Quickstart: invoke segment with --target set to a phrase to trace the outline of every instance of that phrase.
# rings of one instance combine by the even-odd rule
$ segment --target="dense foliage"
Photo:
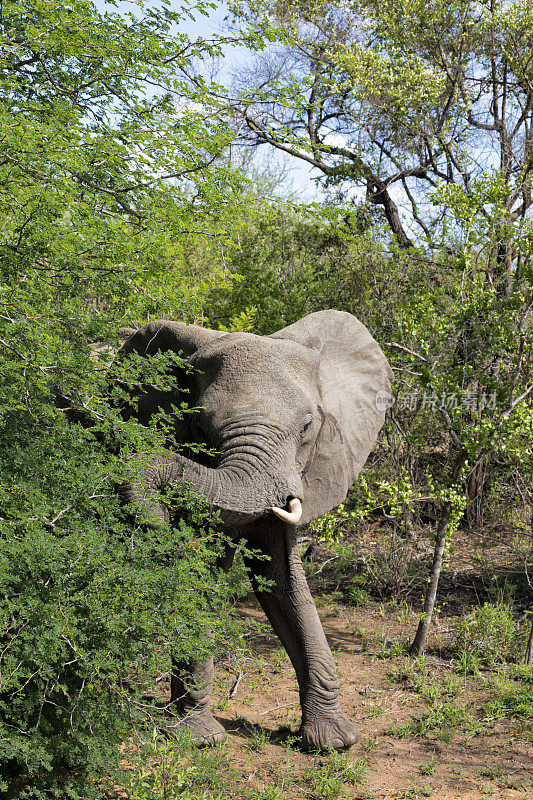
[[[423,620],[413,647],[416,653],[423,649],[448,536],[464,518],[468,526],[483,530],[496,506],[506,525],[525,533],[530,526],[533,465],[532,332],[531,125],[531,57],[533,18],[530,3],[485,2],[385,3],[370,0],[273,3],[253,0],[232,5],[236,25],[254,29],[264,48],[247,69],[236,76],[229,104],[236,132],[247,146],[273,148],[311,166],[338,206],[343,228],[354,218],[367,221],[367,242],[377,238],[385,245],[380,267],[362,275],[353,237],[347,239],[355,265],[335,270],[343,286],[346,273],[364,279],[343,299],[322,270],[325,247],[313,262],[311,282],[304,270],[304,282],[314,300],[352,311],[364,319],[388,354],[398,377],[388,440],[391,462],[365,499],[363,509],[378,507],[384,493],[407,537],[430,499],[437,525],[431,583],[426,594]],[[410,485],[400,504],[395,502],[399,477]]]
[[[61,788],[85,799],[100,791],[90,776],[104,780],[118,760],[118,745],[155,711],[140,700],[147,683],[169,669],[169,659],[220,647],[231,628],[224,610],[227,596],[210,568],[221,545],[217,524],[193,497],[184,498],[172,528],[133,527],[128,510],[119,506],[114,489],[133,453],[165,444],[159,432],[122,421],[110,401],[105,347],[97,359],[88,344],[96,339],[117,346],[120,326],[142,323],[150,315],[199,319],[208,288],[223,275],[217,235],[238,205],[242,178],[217,157],[229,138],[213,104],[199,111],[200,94],[179,77],[190,58],[214,47],[178,33],[182,13],[154,4],[129,15],[101,11],[85,0],[64,3],[3,2],[0,13],[0,345],[3,359],[0,381],[0,558],[2,606],[0,616],[0,794],[7,797],[50,796]],[[54,405],[54,385],[86,411],[85,425],[70,422]],[[207,638],[208,624],[216,636]]]
[[[289,286],[289,298],[300,280],[307,309],[331,305],[353,312],[367,323],[389,356],[397,375],[395,402],[389,436],[395,481],[405,469],[413,486],[406,521],[418,507],[418,497],[433,496],[447,522],[459,521],[465,511],[470,525],[482,526],[487,509],[503,501],[513,524],[528,527],[532,468],[531,357],[532,260],[530,171],[531,81],[531,6],[523,3],[435,2],[429,7],[414,0],[400,6],[380,2],[262,3],[234,3],[235,24],[254,28],[264,47],[246,71],[236,75],[230,105],[240,136],[248,146],[275,148],[313,167],[338,210],[337,222],[323,228],[317,257],[310,254],[314,237],[307,232],[298,252],[301,266],[294,275],[294,257],[289,245],[289,269],[278,268],[277,287]],[[276,231],[280,261],[289,241],[300,242],[302,226],[295,224],[290,235]],[[244,282],[258,284],[249,262],[243,266]],[[274,291],[270,306],[279,305]]]

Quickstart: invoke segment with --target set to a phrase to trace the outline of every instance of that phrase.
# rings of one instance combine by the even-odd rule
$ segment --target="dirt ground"
[[[472,720],[441,738],[438,730],[419,735],[397,733],[408,723],[420,718],[429,708],[420,695],[396,682],[395,672],[410,663],[406,656],[381,657],[379,641],[383,650],[402,634],[402,621],[375,602],[361,611],[328,602],[319,611],[328,640],[335,656],[342,685],[342,707],[361,729],[361,741],[349,752],[348,759],[365,762],[364,773],[357,786],[342,785],[341,797],[382,799],[428,797],[438,800],[478,800],[489,797],[533,799],[533,738],[520,725],[508,720],[492,720],[480,715],[479,708],[487,692],[481,679],[474,684],[470,677],[461,697],[472,710]],[[296,731],[299,719],[297,685],[292,668],[252,597],[240,606],[242,613],[264,623],[262,632],[250,636],[250,652],[236,657],[231,664],[219,664],[217,671],[217,697],[214,713],[230,734],[229,759],[233,774],[228,786],[237,798],[240,785],[247,798],[254,787],[262,797],[270,785],[278,787],[280,798],[321,797],[320,790],[309,776],[314,767],[318,774],[327,762],[327,756],[311,756],[270,740],[282,725]],[[445,660],[430,656],[428,662],[429,679],[439,682],[450,665]],[[439,619],[436,626],[434,639],[447,630],[450,620]],[[322,797],[337,796],[328,792],[327,780]]]
[[[533,800],[533,721],[498,713],[488,703],[497,696],[499,682],[512,681],[512,667],[503,664],[493,671],[483,668],[476,674],[458,674],[453,646],[457,621],[472,607],[482,605],[482,584],[472,540],[460,542],[440,582],[438,608],[434,617],[426,655],[417,662],[406,655],[405,643],[412,640],[420,616],[416,606],[423,590],[420,585],[414,588],[414,603],[370,600],[361,607],[346,602],[331,584],[310,581],[317,608],[337,664],[342,690],[342,707],[361,730],[361,740],[349,752],[315,755],[300,752],[295,736],[300,720],[297,684],[292,666],[252,594],[238,604],[234,612],[257,626],[244,636],[244,646],[217,665],[212,712],[230,734],[227,743],[205,751],[203,766],[191,759],[195,798],[286,800],[337,800],[394,800],[429,797],[435,800],[482,800],[486,798]],[[490,562],[509,571],[511,550],[494,548]],[[158,691],[166,697],[169,687],[160,683]],[[319,554],[319,565],[331,555],[324,551]],[[431,558],[431,547],[423,557]]]

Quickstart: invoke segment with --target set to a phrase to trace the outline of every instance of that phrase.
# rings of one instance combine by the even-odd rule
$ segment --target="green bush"
[[[347,584],[344,594],[345,599],[354,606],[366,606],[370,600],[370,593],[367,588],[363,588],[368,581],[368,575],[356,575]]]
[[[7,798],[50,797],[59,789],[70,797],[96,798],[118,765],[120,745],[148,720],[160,719],[158,709],[142,701],[142,693],[170,666],[170,654],[183,659],[225,647],[231,630],[226,613],[228,589],[225,580],[219,582],[213,564],[224,543],[216,519],[205,502],[186,489],[175,500],[180,510],[171,526],[135,526],[114,495],[112,478],[120,463],[87,432],[51,410],[48,419],[32,420],[30,414],[12,414],[4,419],[12,434],[0,440],[0,571],[2,575],[2,602],[0,613],[0,793]]]
[[[132,767],[124,776],[120,788],[130,800],[165,800],[178,797],[182,800],[220,800],[227,795],[223,792],[225,780],[233,772],[228,760],[228,749],[223,745],[214,749],[198,749],[184,736],[170,741],[154,729],[151,736],[128,747],[125,754]]]
[[[459,620],[456,627],[459,658],[462,668],[468,671],[476,671],[481,663],[491,667],[497,666],[514,657],[517,651],[519,637],[511,606],[503,601],[492,603],[486,603],[482,606],[475,608]]]
[[[533,668],[525,665],[515,665],[512,676],[514,680],[496,679],[494,686],[496,697],[487,704],[487,712],[492,715],[501,716],[514,716],[524,720],[533,720]]]
[[[0,334],[2,366],[0,373],[0,796],[11,798],[92,797],[102,793],[118,762],[119,745],[158,710],[141,702],[142,690],[169,667],[170,653],[183,658],[223,647],[227,635],[225,586],[211,569],[221,543],[216,522],[194,496],[185,493],[172,527],[134,526],[116,499],[114,487],[134,454],[165,446],[164,434],[121,419],[107,404],[110,381],[102,378],[109,358],[95,362],[88,343],[101,340],[117,348],[120,328],[163,317],[192,321],[200,318],[209,286],[224,282],[219,240],[240,203],[244,178],[218,157],[233,136],[220,119],[197,112],[207,89],[179,80],[192,52],[179,21],[207,9],[203,3],[175,10],[156,0],[141,14],[120,13],[110,4],[100,10],[89,0],[68,2],[3,2],[0,36]],[[92,430],[68,423],[52,404],[52,383],[83,408],[83,416],[97,420]],[[218,50],[212,38],[204,44],[195,33],[194,56]],[[116,372],[116,404],[125,400]]]

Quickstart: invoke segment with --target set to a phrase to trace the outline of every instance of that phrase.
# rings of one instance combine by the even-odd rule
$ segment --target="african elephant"
[[[364,325],[349,313],[324,309],[268,336],[220,332],[172,321],[155,321],[133,333],[121,347],[121,357],[134,352],[144,356],[171,350],[187,358],[194,369],[188,379],[188,401],[203,409],[192,417],[194,428],[176,427],[176,438],[182,441],[203,440],[220,453],[212,464],[177,453],[167,458],[157,456],[147,464],[142,475],[124,489],[128,500],[145,500],[169,483],[187,479],[219,509],[226,526],[237,540],[245,537],[251,548],[268,556],[247,563],[258,601],[288,653],[297,675],[302,713],[300,737],[305,749],[346,748],[357,742],[358,731],[341,709],[335,664],[306,581],[297,545],[297,528],[340,504],[364,465],[384,420],[384,410],[376,395],[390,390],[391,371],[384,355]],[[177,666],[171,679],[171,696],[193,737],[201,744],[210,744],[225,737],[224,728],[213,718],[209,706],[214,664],[210,661]],[[177,399],[173,392],[147,390],[138,400],[138,418],[145,423],[156,409],[167,408]],[[272,591],[259,591],[256,576],[275,581]],[[158,515],[164,520],[168,512],[154,500]]]

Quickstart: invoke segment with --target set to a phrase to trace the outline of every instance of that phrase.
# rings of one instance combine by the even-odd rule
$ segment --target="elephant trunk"
[[[170,456],[150,455],[140,472],[140,476],[122,487],[121,494],[125,499],[139,503],[160,521],[168,522],[168,511],[157,499],[158,491],[166,485],[181,481],[189,482],[216,507],[221,510],[221,517],[227,524],[234,525],[243,524],[272,511],[279,517],[292,524],[297,524],[301,516],[301,483],[297,480],[282,480],[278,477],[269,478],[264,475],[264,465],[247,461],[240,466],[235,464],[213,468],[202,465],[179,454]],[[289,503],[289,510],[283,508]]]

